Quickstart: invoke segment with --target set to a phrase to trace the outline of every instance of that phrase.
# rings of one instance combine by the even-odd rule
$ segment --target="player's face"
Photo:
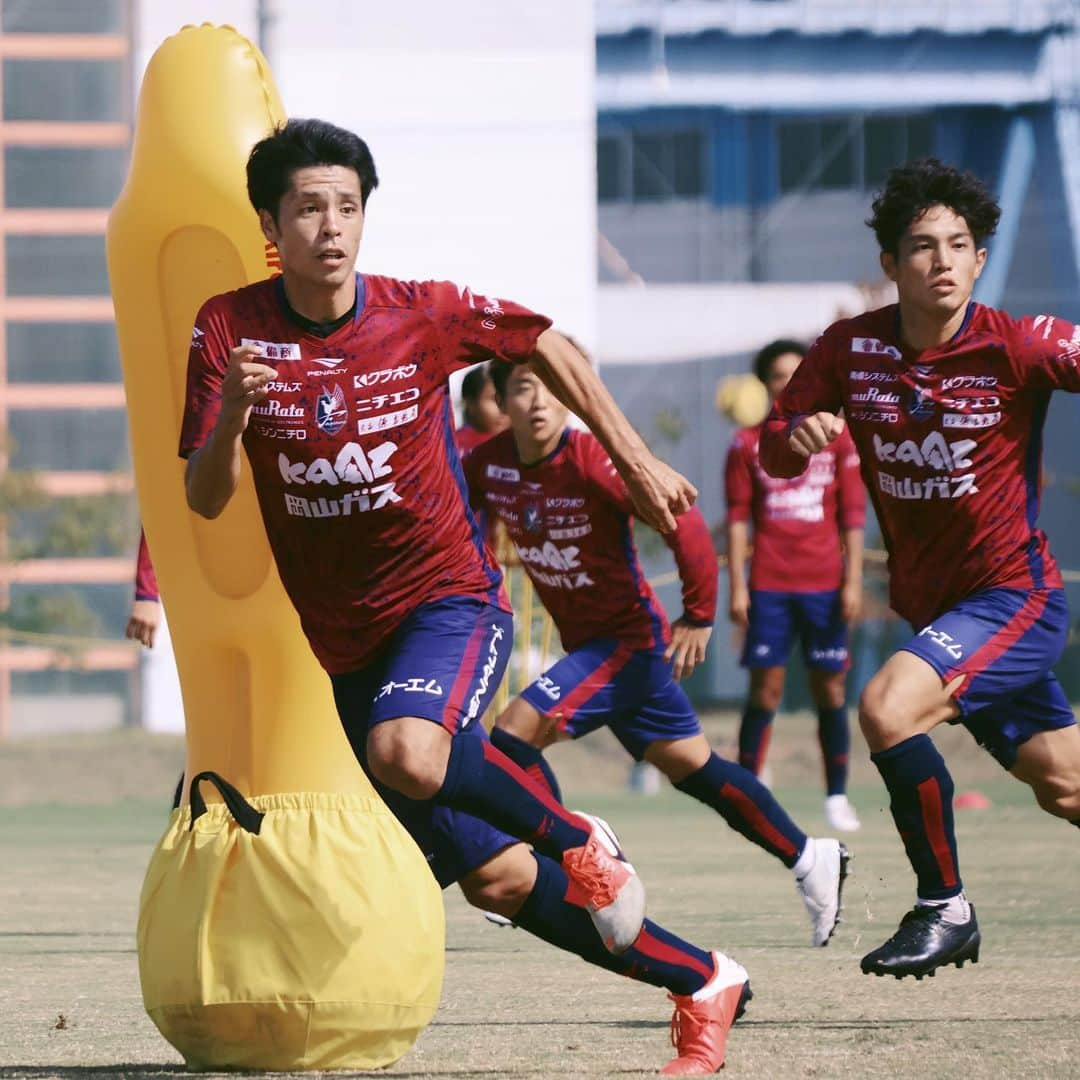
[[[780,394],[789,382],[802,359],[796,352],[782,353],[774,359],[769,369],[766,385],[770,400],[775,400]]]
[[[519,452],[526,461],[536,460],[553,450],[566,426],[568,411],[528,366],[519,365],[514,367],[507,382],[502,408],[509,418]]]
[[[946,321],[967,305],[986,258],[986,249],[977,247],[966,220],[947,207],[938,205],[930,208],[912,222],[900,240],[897,254],[882,253],[881,264],[887,276],[896,283],[901,305],[913,308],[926,315]]]
[[[285,275],[320,290],[335,291],[349,281],[354,269],[364,223],[359,175],[352,169],[337,165],[317,165],[298,169],[293,173],[290,186],[281,199],[276,222],[265,210],[259,214],[264,234],[279,250]]]
[[[505,430],[509,423],[509,417],[500,409],[496,396],[493,382],[489,378],[476,400],[467,403],[466,418],[470,425],[480,432],[495,433]]]

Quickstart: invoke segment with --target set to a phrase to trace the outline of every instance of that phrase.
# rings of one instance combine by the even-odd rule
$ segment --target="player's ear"
[[[892,252],[882,251],[879,257],[880,266],[888,279],[895,282],[897,278],[897,271],[896,256]]]
[[[976,252],[976,260],[974,277],[978,280],[984,267],[987,258],[988,250],[985,248],[978,248]]]
[[[278,243],[279,231],[272,215],[268,210],[263,209],[258,212],[259,220],[261,229],[266,240],[274,244]]]

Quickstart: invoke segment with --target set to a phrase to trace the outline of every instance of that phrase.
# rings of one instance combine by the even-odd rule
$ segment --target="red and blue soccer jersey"
[[[897,305],[835,323],[822,335],[775,404],[760,439],[760,459],[771,475],[798,476],[807,461],[788,447],[789,432],[804,414],[842,409],[861,459],[863,477],[875,507],[889,556],[891,605],[918,628],[975,593],[1004,586],[1024,590],[1061,587],[1061,576],[1036,521],[1039,506],[1042,427],[1052,390],[1080,391],[1080,330],[1054,316],[1016,318],[971,302],[962,327],[949,343],[918,353],[902,345]]]
[[[633,506],[625,485],[599,442],[591,434],[568,428],[555,451],[541,462],[526,467],[520,464],[512,431],[506,430],[480,446],[464,459],[472,507],[502,521],[522,563],[569,652],[594,639],[611,637],[630,649],[651,649],[670,641],[668,620],[641,568],[632,531]],[[701,512],[694,508],[679,517],[677,531],[664,537],[675,555],[683,586],[684,618],[697,625],[711,625],[715,615],[717,588],[717,561]]]
[[[155,571],[150,556],[146,539],[145,532],[141,530],[136,564],[135,583],[135,600],[159,601],[160,597],[158,584]]]
[[[455,430],[455,443],[459,452],[463,456],[490,439],[494,433],[481,431],[466,422]]]
[[[725,487],[728,521],[736,522],[752,521],[754,550],[751,562],[750,589],[783,592],[823,592],[840,588],[843,576],[840,530],[861,529],[865,521],[865,492],[859,476],[859,458],[847,431],[832,446],[813,456],[806,471],[794,478],[778,479],[766,473],[759,462],[759,442],[763,425],[737,431],[726,458]]]
[[[528,360],[549,320],[513,303],[481,297],[450,283],[414,282],[358,274],[356,317],[323,339],[306,331],[290,318],[280,277],[209,299],[197,316],[189,360],[187,394],[180,453],[187,458],[210,436],[220,410],[220,391],[231,348],[247,342],[260,345],[263,360],[278,370],[267,398],[253,409],[243,439],[267,533],[280,575],[318,660],[333,675],[367,666],[393,632],[418,605],[453,596],[474,597],[506,608],[500,574],[471,512],[457,448],[447,378],[451,371],[491,358]]]

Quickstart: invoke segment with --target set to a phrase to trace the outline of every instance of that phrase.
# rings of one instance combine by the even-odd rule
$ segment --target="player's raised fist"
[[[792,430],[789,439],[789,447],[800,455],[807,458],[823,450],[840,436],[844,429],[844,420],[830,412],[819,412],[803,417]]]
[[[626,470],[623,475],[637,515],[641,520],[661,533],[672,533],[677,527],[676,517],[690,509],[697,497],[697,489],[682,475],[651,454],[647,454],[634,468]]]
[[[222,386],[222,408],[234,414],[239,414],[246,423],[251,407],[265,399],[269,392],[269,383],[277,377],[276,369],[258,361],[261,352],[258,346],[248,344],[235,347],[231,351]]]

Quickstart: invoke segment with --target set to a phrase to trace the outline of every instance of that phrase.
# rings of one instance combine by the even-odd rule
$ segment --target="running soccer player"
[[[500,577],[470,510],[453,434],[447,375],[483,359],[529,360],[594,429],[625,475],[639,513],[662,531],[671,531],[697,494],[687,481],[651,455],[582,357],[539,314],[450,284],[404,281],[354,272],[368,197],[378,182],[371,154],[361,138],[319,120],[293,120],[254,146],[247,165],[248,191],[266,237],[281,253],[282,275],[207,300],[195,318],[180,446],[189,506],[207,519],[218,516],[231,498],[246,454],[276,565],[310,645],[330,677],[344,729],[364,770],[416,840],[443,887],[458,880],[468,897],[494,911],[512,911],[521,926],[587,959],[672,989],[685,1032],[674,1072],[719,1068],[728,1029],[749,993],[746,971],[722,954],[702,952],[644,919],[644,890],[604,823],[568,811],[490,744],[480,722],[509,658],[512,624]]]
[[[1051,670],[1065,643],[1068,619],[1060,572],[1035,521],[1039,505],[1041,432],[1052,390],[1080,391],[1080,330],[1054,316],[1014,318],[970,299],[1001,211],[978,179],[931,158],[894,169],[873,204],[872,220],[884,271],[897,284],[899,304],[835,323],[822,335],[773,407],[759,444],[762,466],[774,477],[793,477],[843,433],[843,408],[889,553],[891,604],[917,631],[868,683],[860,702],[860,724],[889,793],[892,813],[917,879],[917,901],[892,937],[861,960],[863,972],[921,978],[943,965],[978,960],[981,939],[974,909],[963,893],[954,828],[952,778],[928,733],[942,722],[963,723],[1004,768],[1031,786],[1039,805],[1051,814],[1080,825],[1080,737],[1070,705]]]
[[[507,418],[499,408],[495,396],[494,387],[486,364],[479,364],[466,372],[461,385],[461,394],[463,406],[463,423],[455,430],[455,441],[459,451],[463,455],[505,429],[508,424]]]
[[[152,648],[161,617],[160,597],[156,575],[149,553],[145,533],[141,530],[136,564],[135,581],[135,594],[130,615],[125,631],[126,638],[138,641],[147,648]]]
[[[846,795],[850,737],[846,705],[847,625],[860,611],[865,500],[854,444],[847,432],[814,458],[809,469],[791,480],[776,479],[763,472],[758,458],[761,424],[738,431],[728,452],[725,471],[731,621],[745,632],[741,664],[750,670],[750,689],[739,732],[739,762],[760,777],[775,715],[782,699],[786,664],[794,636],[799,637],[817,713],[826,784],[825,817],[832,829],[857,831],[860,822]],[[776,340],[759,350],[752,368],[774,402],[804,358],[807,350],[795,340]],[[745,572],[752,521],[753,545],[748,589]]]
[[[532,365],[491,364],[496,394],[512,426],[463,459],[473,509],[502,521],[524,568],[561,636],[566,654],[510,703],[492,729],[492,743],[561,799],[560,787],[542,751],[557,741],[578,738],[607,725],[635,761],[649,761],[667,775],[677,789],[717,811],[731,827],[791,868],[812,921],[812,945],[826,946],[837,925],[849,853],[834,839],[808,839],[754,774],[712,752],[686,694],[676,680],[690,673],[704,657],[716,611],[717,561],[705,522],[696,507],[680,517],[677,530],[663,536],[675,555],[682,584],[684,612],[672,627],[642,571],[633,536],[633,505],[625,484],[595,436],[567,427],[568,410],[548,389]]]

